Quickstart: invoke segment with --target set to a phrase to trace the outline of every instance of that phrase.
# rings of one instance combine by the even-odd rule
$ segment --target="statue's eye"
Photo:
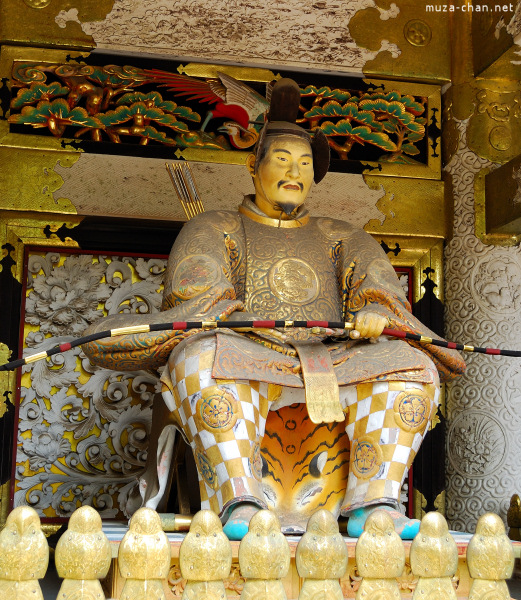
[[[314,456],[310,463],[309,467],[309,471],[312,476],[316,478],[320,477],[322,473],[327,462],[328,455],[327,451],[324,451]]]

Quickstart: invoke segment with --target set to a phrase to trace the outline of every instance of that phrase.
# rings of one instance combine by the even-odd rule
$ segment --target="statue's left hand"
[[[359,333],[359,337],[366,338],[377,339],[382,333],[384,328],[389,325],[387,318],[375,312],[368,310],[358,312],[355,318],[355,324],[354,331]],[[358,337],[353,335],[350,337]]]

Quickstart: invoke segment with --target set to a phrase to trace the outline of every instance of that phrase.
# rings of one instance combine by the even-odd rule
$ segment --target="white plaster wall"
[[[54,194],[54,199],[67,198],[80,215],[99,215],[101,205],[105,216],[112,216],[182,221],[186,219],[166,169],[164,160],[160,159],[82,153],[76,163],[70,167],[56,166],[54,170],[65,182]],[[334,216],[362,227],[373,218],[383,223],[385,216],[377,207],[377,202],[386,194],[383,189],[373,190],[366,184],[361,174],[346,174],[330,172],[319,185],[312,186],[306,205],[313,216]],[[205,210],[235,210],[245,195],[254,193],[252,181],[246,167],[242,165],[190,162],[191,167]],[[110,177],[99,177],[100,169],[105,173],[110,173]]]
[[[207,0],[201,3],[190,0],[178,0],[174,3],[168,0],[116,0],[112,10],[103,21],[80,23],[84,32],[92,36],[99,50],[181,57],[209,62],[217,61],[239,64],[281,66],[357,73],[361,74],[363,65],[381,50],[390,50],[398,56],[400,50],[387,41],[383,41],[379,50],[374,52],[357,47],[349,32],[348,23],[357,10],[374,6],[380,11],[382,20],[396,17],[400,10],[393,3],[388,11],[378,7],[374,0],[290,0],[286,2],[267,2],[263,0]],[[64,27],[69,20],[79,22],[77,9],[59,12],[55,19],[59,26]]]

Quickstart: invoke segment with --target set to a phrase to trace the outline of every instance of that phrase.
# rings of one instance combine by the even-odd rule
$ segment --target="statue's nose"
[[[295,162],[291,162],[288,167],[288,172],[287,170],[288,175],[294,178],[298,177],[300,173],[299,172],[298,164]]]

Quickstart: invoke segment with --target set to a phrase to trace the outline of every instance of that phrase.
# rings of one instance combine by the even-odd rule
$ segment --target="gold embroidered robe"
[[[166,272],[162,311],[159,315],[120,315],[106,318],[89,328],[90,333],[111,328],[155,322],[224,319],[233,314],[232,319],[351,320],[360,309],[369,309],[389,318],[391,328],[432,337],[437,337],[414,317],[391,264],[378,243],[367,233],[342,221],[329,218],[309,218],[303,210],[296,221],[280,223],[264,216],[247,197],[238,211],[210,211],[193,218],[184,226],[171,251]],[[373,344],[366,340],[326,340],[339,385],[384,379],[406,380],[431,383],[433,379],[426,355],[435,363],[443,382],[463,373],[465,364],[457,351],[390,338],[387,343]],[[287,341],[268,333],[241,333],[218,329],[218,346],[212,374],[217,379],[250,379],[294,387],[303,387],[299,359],[288,341],[315,338],[324,340],[326,335],[316,335],[308,330],[286,330]],[[93,363],[119,370],[153,369],[165,364],[172,349],[180,340],[199,334],[199,330],[142,333],[101,340],[84,345],[84,350]]]

